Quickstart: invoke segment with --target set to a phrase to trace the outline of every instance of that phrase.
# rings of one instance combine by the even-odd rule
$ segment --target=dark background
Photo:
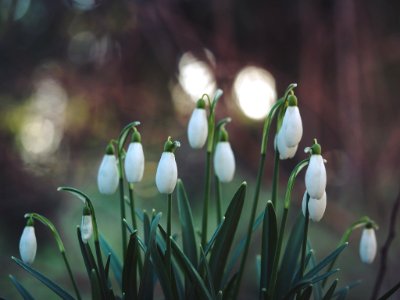
[[[243,179],[253,189],[263,122],[247,117],[237,104],[233,88],[236,76],[244,67],[253,66],[268,71],[276,83],[277,94],[281,96],[289,82],[298,82],[297,94],[304,127],[304,135],[295,159],[281,163],[281,185],[283,189],[292,167],[306,155],[302,151],[316,136],[322,145],[328,173],[328,207],[322,222],[311,225],[311,240],[319,258],[333,249],[348,225],[367,214],[381,225],[377,234],[379,246],[386,238],[390,212],[399,189],[400,113],[399,107],[400,53],[400,1],[347,0],[327,1],[282,1],[240,0],[112,1],[0,0],[0,261],[3,269],[0,273],[0,295],[10,299],[18,298],[7,276],[11,273],[28,286],[33,283],[33,294],[40,297],[52,295],[11,261],[10,255],[18,256],[18,241],[24,225],[23,213],[34,210],[52,219],[63,237],[81,286],[88,286],[75,237],[75,226],[80,222],[81,208],[80,203],[56,191],[57,186],[68,185],[78,187],[93,196],[101,219],[100,228],[112,244],[119,244],[114,228],[119,228],[117,196],[105,197],[99,194],[95,185],[97,169],[107,143],[130,121],[139,120],[146,156],[145,180],[137,186],[139,208],[164,210],[165,202],[157,193],[154,182],[156,164],[167,136],[172,135],[184,144],[177,154],[179,174],[185,182],[199,221],[202,194],[204,153],[189,149],[185,129],[194,103],[191,99],[204,80],[196,75],[190,76],[194,91],[185,90],[182,56],[198,63],[209,72],[212,84],[224,90],[224,96],[218,105],[217,118],[231,116],[233,121],[228,127],[237,163],[237,172],[234,182],[223,187],[225,196],[229,196]],[[364,299],[370,294],[379,264],[378,258],[372,265],[363,265],[358,258],[359,230],[351,236],[349,247],[339,261],[341,286],[360,278],[364,283],[352,291],[352,299]],[[34,266],[69,288],[65,270],[50,234],[41,226],[37,226],[38,254]],[[399,280],[399,243],[396,239],[389,255],[390,261],[383,287],[387,289]],[[254,257],[258,252],[256,233],[254,246],[251,250],[243,295],[255,295]],[[268,152],[262,203],[268,199],[272,173],[272,146]],[[297,211],[303,194],[304,186],[302,175],[294,190],[293,207]]]

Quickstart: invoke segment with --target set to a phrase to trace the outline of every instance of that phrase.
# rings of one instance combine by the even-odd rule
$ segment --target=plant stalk
[[[169,279],[172,280],[172,275],[171,256],[171,232],[172,212],[172,194],[168,194],[167,197],[168,204],[167,213],[167,241],[166,250],[167,270]]]
[[[307,244],[307,240],[309,223],[309,211],[308,207],[310,196],[307,192],[306,199],[306,207],[305,222],[304,231],[302,248],[301,259],[301,277],[303,276],[305,269],[305,261]]]
[[[272,191],[271,200],[274,207],[276,209],[278,195],[279,181],[279,163],[280,159],[279,156],[279,152],[276,150],[275,149],[274,160],[273,180],[272,185]]]
[[[215,186],[216,198],[217,220],[217,224],[220,224],[222,220],[222,205],[221,200],[222,202],[221,182],[219,180],[218,176],[215,176]]]
[[[206,162],[206,169],[205,186],[205,190],[203,208],[202,228],[201,243],[201,244],[204,249],[207,243],[208,219],[208,211],[209,201],[211,190],[211,161],[212,153],[211,151],[207,151]]]
[[[138,230],[137,225],[135,209],[134,192],[134,187],[133,183],[130,183],[129,186],[129,194],[130,206],[130,210],[133,228],[133,230]],[[142,262],[142,258],[140,254],[140,251],[138,251],[138,268],[139,274],[141,277],[142,271],[142,266],[143,268]],[[139,247],[138,243],[137,246],[138,247]]]
[[[125,259],[127,247],[127,243],[126,228],[123,220],[126,219],[125,205],[124,192],[124,185],[123,178],[122,175],[119,179],[119,183],[120,203],[121,221],[121,225],[122,245],[122,250],[123,254],[122,259],[123,261]]]

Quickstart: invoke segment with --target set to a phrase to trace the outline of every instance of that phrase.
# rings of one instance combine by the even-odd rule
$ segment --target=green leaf
[[[102,299],[102,295],[101,290],[95,269],[92,269],[90,275],[91,289],[92,295],[92,299],[96,300],[100,300]]]
[[[31,300],[35,299],[33,297],[24,287],[13,275],[9,275],[9,277],[12,282],[20,294],[23,298],[25,300]]]
[[[82,241],[80,227],[79,229],[79,225],[77,228],[77,232],[78,240],[80,247],[85,266],[87,271],[88,277],[90,277],[92,269],[95,269],[98,277],[98,272],[96,263],[92,252],[89,243],[85,243]]]
[[[73,300],[74,298],[67,292],[62,288],[45,276],[31,267],[27,264],[15,257],[11,258],[20,266],[40,281],[55,293],[61,297],[62,299]]]
[[[238,274],[239,273],[235,273],[231,278],[223,289],[223,298],[224,300],[228,300],[233,299],[233,294],[235,285],[237,284]]]
[[[314,285],[314,300],[318,300],[322,299],[323,295],[322,284],[323,283],[319,282]],[[309,252],[311,253],[311,259],[310,263],[312,269],[313,268],[317,265],[314,251],[313,250],[310,241],[307,242]],[[327,270],[328,271],[331,269]]]
[[[148,236],[148,240],[147,247],[145,254],[142,275],[140,283],[138,295],[138,299],[148,300],[149,299],[153,299],[153,280],[154,282],[153,275],[153,266],[151,260],[151,250],[152,246],[155,242],[157,229],[162,214],[158,212],[154,217],[151,222],[150,229]]]
[[[212,248],[216,239],[217,238],[219,234],[223,224],[224,224],[225,218],[223,218],[221,222],[217,227],[214,232],[212,236],[206,245],[204,250],[205,256],[207,256]],[[201,265],[201,262],[200,263]]]
[[[313,289],[313,285],[311,284],[307,286],[302,293],[298,299],[301,300],[306,300],[310,299]]]
[[[336,259],[340,254],[348,245],[348,243],[344,243],[346,244],[341,245],[330,254],[326,257],[317,265],[304,275],[304,279],[307,279],[312,277],[316,275],[326,266],[332,261],[336,260]]]
[[[340,299],[344,299],[347,295],[349,291],[357,286],[363,282],[360,280],[356,280],[358,281],[353,282],[342,288],[338,290],[334,293],[333,297],[338,297],[337,299],[341,298],[339,297],[345,297]]]
[[[131,234],[128,245],[125,259],[122,274],[122,291],[124,292],[127,299],[133,299],[137,297],[137,265],[139,253],[138,252],[138,243],[136,238],[137,232]]]
[[[200,248],[201,258],[204,266],[206,278],[207,278],[208,288],[210,292],[211,290],[212,299],[216,299],[215,289],[213,284],[213,280],[209,265],[205,256],[205,254],[201,247]]]
[[[260,295],[262,290],[267,288],[271,278],[272,271],[272,267],[276,252],[277,246],[278,232],[276,214],[272,202],[268,201],[265,209],[263,221],[262,239],[261,254],[261,265],[260,288]]]
[[[201,299],[211,299],[211,296],[203,280],[200,275],[192,264],[189,259],[182,251],[179,247],[175,240],[171,239],[172,252],[173,256],[180,267],[183,271],[185,276],[187,276],[191,281],[193,285],[197,290]]]
[[[294,272],[297,268],[298,261],[302,246],[303,237],[304,229],[304,217],[302,213],[300,213],[297,218],[295,224],[294,224],[288,240],[283,258],[280,266],[280,270],[278,274],[277,288],[276,292],[279,298],[290,289],[294,276]]]
[[[234,237],[240,218],[244,202],[247,187],[247,183],[243,182],[236,193],[233,198],[229,206],[225,215],[225,220],[221,228],[220,232],[212,250],[209,263],[214,281],[214,285],[217,290],[221,290],[221,283],[229,253],[233,242]]]
[[[328,300],[332,299],[334,293],[338,283],[338,279],[335,279],[332,283],[331,285],[325,294],[323,298],[323,300]]]
[[[100,245],[103,251],[108,254],[111,254],[111,269],[112,269],[117,282],[122,289],[122,267],[120,262],[115,252],[114,251],[101,234],[100,236]]]
[[[111,254],[108,254],[104,270],[105,272],[106,279],[108,282],[109,278],[109,273],[111,258]]]
[[[382,296],[377,300],[384,300],[389,299],[389,297],[393,295],[400,287],[400,282],[399,282],[389,290]]]
[[[182,229],[182,240],[184,253],[187,255],[192,264],[196,266],[198,264],[198,260],[196,243],[195,232],[193,222],[192,212],[190,206],[184,186],[182,181],[179,178],[177,185],[177,194],[179,217]]]

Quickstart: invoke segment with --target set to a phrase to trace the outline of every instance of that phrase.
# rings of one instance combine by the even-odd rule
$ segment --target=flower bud
[[[293,147],[287,147],[284,140],[281,129],[275,137],[275,149],[278,150],[279,154],[279,158],[282,160],[288,159],[289,158],[293,158],[296,153],[298,146],[299,145],[297,145]]]
[[[118,186],[119,177],[116,157],[114,155],[114,150],[113,145],[109,144],[106,149],[106,153],[103,158],[98,171],[98,175],[97,180],[98,186],[100,193],[105,194],[114,194]]]
[[[288,106],[285,113],[282,123],[282,137],[284,142],[287,147],[294,147],[298,145],[302,137],[303,132],[302,121],[299,110],[298,106]]]
[[[22,261],[28,264],[32,264],[35,258],[37,249],[37,242],[35,234],[35,229],[34,229],[32,220],[28,220],[28,224],[26,225],[24,229],[20,240],[19,247],[20,254]]]
[[[215,172],[221,182],[230,182],[233,178],[235,170],[235,160],[233,152],[229,141],[219,141],[216,146],[214,157],[214,166]]]
[[[326,209],[327,202],[326,193],[325,191],[323,195],[320,199],[311,198],[310,196],[308,203],[308,206],[309,218],[315,222],[319,222],[322,218]],[[304,194],[302,203],[302,207],[303,215],[306,216],[306,210],[307,194],[307,190]]]
[[[163,152],[160,159],[157,169],[156,176],[156,185],[160,193],[166,194],[170,194],[174,191],[177,181],[177,166],[174,153],[170,152]]]
[[[309,150],[310,150],[312,154],[310,160],[305,176],[305,181],[307,192],[309,193],[310,197],[316,199],[320,199],[323,195],[325,191],[326,187],[327,179],[326,171],[323,158],[321,155],[321,148],[319,144],[315,143]]]
[[[142,180],[144,171],[144,165],[145,161],[143,149],[141,142],[133,142],[129,144],[129,145],[124,164],[125,173],[127,181],[130,183],[140,182]]]
[[[85,243],[89,242],[88,241],[91,237],[93,233],[92,217],[90,212],[89,208],[85,206],[82,217],[81,226],[81,237],[83,242]]]
[[[203,147],[207,139],[208,133],[208,126],[207,113],[205,107],[203,104],[204,100],[200,99],[195,110],[193,112],[189,121],[188,128],[188,138],[190,146],[195,149],[199,149]]]
[[[359,250],[361,261],[368,264],[372,263],[376,255],[377,249],[377,244],[375,232],[373,228],[368,228],[368,226],[366,226],[363,230],[360,242],[360,246]]]

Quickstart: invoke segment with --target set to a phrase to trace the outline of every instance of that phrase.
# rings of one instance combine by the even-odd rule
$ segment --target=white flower
[[[360,246],[359,250],[361,261],[368,264],[372,263],[376,255],[377,249],[377,243],[374,229],[372,228],[364,228],[362,234],[362,236],[360,242]]]
[[[233,178],[235,170],[235,160],[233,152],[230,143],[227,141],[219,141],[216,146],[214,157],[214,166],[215,172],[221,182],[230,182]]]
[[[287,147],[291,148],[292,147],[296,147],[299,143],[302,137],[303,132],[302,121],[299,110],[298,106],[288,106],[285,113],[282,123],[282,127],[281,128],[283,141]]]
[[[208,133],[208,123],[206,110],[203,108],[196,108],[193,112],[189,121],[188,128],[188,137],[189,143],[192,148],[199,149],[203,147],[207,139]]]
[[[295,147],[288,147],[285,143],[284,138],[282,132],[282,128],[275,137],[275,149],[278,150],[279,154],[279,158],[282,160],[288,159],[289,158],[293,158],[297,150],[298,146],[298,145],[293,146]]]
[[[133,142],[129,144],[129,145],[124,164],[126,178],[129,183],[139,182],[142,180],[144,171],[144,165],[145,161],[143,149],[141,142]]]
[[[325,192],[326,187],[327,179],[326,171],[323,158],[320,154],[311,154],[310,160],[305,176],[305,182],[307,191],[311,198],[318,199],[322,198]]]
[[[35,234],[35,230],[33,226],[29,226],[27,225],[24,229],[20,240],[19,247],[21,259],[26,263],[28,264],[32,264],[35,258],[36,253],[37,249],[37,242]]]
[[[310,196],[308,204],[309,218],[315,222],[319,222],[322,218],[326,209],[327,201],[326,192],[324,192],[323,196],[319,199],[311,198]],[[306,200],[307,190],[304,194],[302,204],[302,208],[303,214],[305,217],[306,213]]]
[[[174,191],[177,181],[177,166],[174,153],[170,152],[163,152],[160,159],[157,169],[156,176],[156,185],[160,193],[170,194]]]
[[[106,154],[103,158],[99,169],[97,178],[98,186],[100,193],[105,194],[114,194],[117,189],[119,181],[119,177],[117,164],[116,157],[112,154]]]
[[[93,233],[92,216],[90,215],[84,215],[86,214],[82,215],[81,228],[81,233],[82,241],[86,244],[91,237]]]

